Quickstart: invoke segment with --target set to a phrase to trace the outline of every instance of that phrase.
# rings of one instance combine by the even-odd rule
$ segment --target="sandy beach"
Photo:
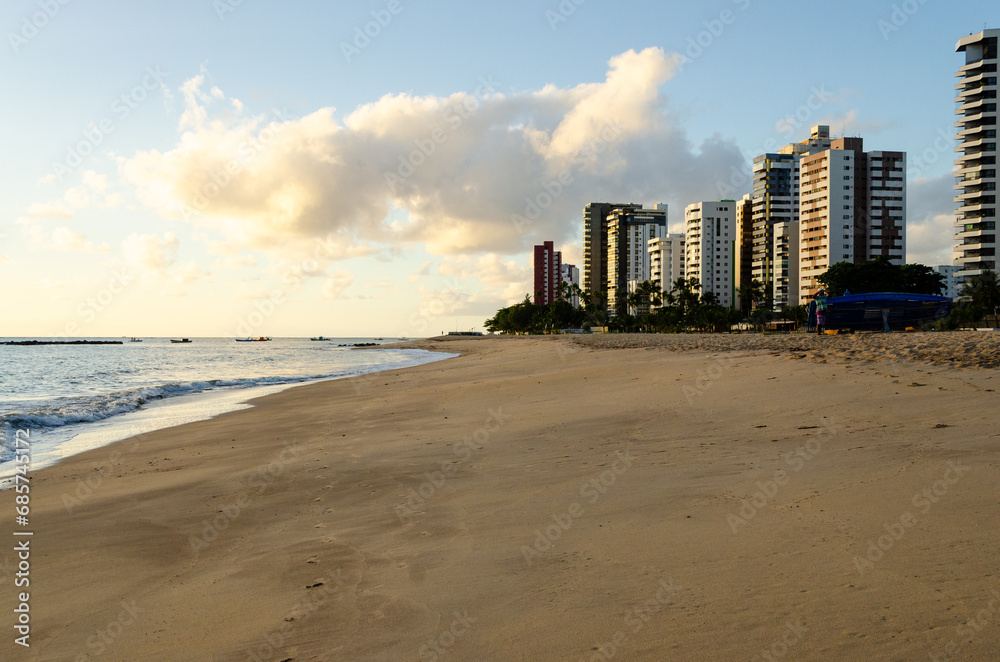
[[[301,386],[255,401],[255,408],[137,437],[77,456],[32,474],[30,589],[13,587],[18,560],[9,543],[0,561],[5,587],[0,604],[10,620],[20,591],[30,591],[31,648],[16,646],[10,624],[0,650],[2,660],[203,660],[207,661],[418,660],[1000,660],[1000,506],[1000,433],[996,430],[1000,349],[996,334],[964,332],[851,336],[608,336],[431,339],[406,346],[462,353],[460,357],[417,367]]]

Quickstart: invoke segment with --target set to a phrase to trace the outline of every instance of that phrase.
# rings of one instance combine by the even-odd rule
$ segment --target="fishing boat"
[[[181,339],[170,339],[170,342],[176,344],[180,344],[189,343],[193,342],[189,339],[187,338],[183,338]]]
[[[139,343],[143,342],[143,340],[135,337],[131,337],[133,338],[130,338],[129,342],[135,343]]]
[[[332,339],[327,337],[321,336],[318,337],[310,337],[311,342],[312,341],[329,341]]]
[[[269,337],[259,337],[257,338],[240,338],[234,339],[238,342],[264,342],[273,340]]]

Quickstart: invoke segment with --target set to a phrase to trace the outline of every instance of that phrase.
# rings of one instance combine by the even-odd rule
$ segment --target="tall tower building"
[[[954,250],[954,261],[960,268],[955,275],[961,282],[986,270],[996,270],[996,226],[997,152],[996,148],[998,40],[1000,29],[991,29],[960,39],[956,46],[956,51],[965,53],[965,64],[957,71],[956,122],[959,158],[955,161],[955,174],[958,179],[955,201],[958,205],[955,222],[957,244]]]
[[[607,306],[609,313],[614,314],[625,310],[623,306],[627,298],[630,282],[637,283],[651,279],[650,255],[648,250],[649,240],[667,235],[667,204],[657,204],[653,210],[634,206],[615,209],[607,216],[608,236],[605,271],[607,279]]]
[[[673,290],[672,285],[680,278],[686,277],[684,260],[685,254],[685,234],[677,233],[650,239],[648,245],[648,251],[650,255],[650,280],[655,283],[661,292]]]
[[[597,295],[606,300],[607,294],[607,276],[605,270],[607,261],[608,229],[608,216],[614,209],[637,208],[642,206],[630,203],[605,203],[595,202],[587,205],[583,211],[583,250],[584,260],[582,277],[583,281],[582,288],[586,295],[592,299]]]
[[[742,200],[736,202],[735,225],[734,290],[738,293],[741,286],[751,283],[753,279],[753,194],[746,194]]]
[[[902,152],[864,152],[862,138],[832,139],[830,148],[804,156],[800,160],[799,246],[798,303],[805,303],[814,296],[820,285],[816,279],[837,262],[858,263],[884,256],[895,265],[905,264],[906,180],[906,155]]]
[[[534,304],[539,305],[546,305],[556,300],[559,296],[559,284],[561,280],[561,252],[555,251],[553,242],[548,241],[534,247]]]
[[[711,292],[715,293],[718,303],[727,307],[733,306],[733,277],[736,201],[720,201],[716,202],[701,202],[689,205],[685,210],[685,268],[687,278],[697,278],[701,285],[701,295]]]

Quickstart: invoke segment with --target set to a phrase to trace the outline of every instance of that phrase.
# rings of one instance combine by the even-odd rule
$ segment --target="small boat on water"
[[[312,341],[329,341],[333,339],[327,337],[321,336],[317,337],[310,337],[311,342]]]
[[[193,342],[189,339],[187,338],[183,338],[181,339],[170,339],[171,344],[172,343],[179,344],[189,343]]]
[[[135,337],[131,337],[129,341],[130,342],[135,343],[139,343],[143,342],[143,340]]]
[[[234,339],[238,342],[264,342],[273,340],[269,337],[260,337],[256,338],[240,338]]]

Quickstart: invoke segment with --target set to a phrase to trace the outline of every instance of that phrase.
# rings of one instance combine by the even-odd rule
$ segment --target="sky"
[[[903,150],[909,154],[908,262],[950,264],[952,247],[955,71],[964,63],[954,44],[965,35],[1000,25],[996,0],[805,3],[791,0],[638,1],[512,0],[503,3],[397,0],[280,3],[261,0],[182,0],[146,4],[122,0],[7,0],[2,8],[0,160],[0,336],[419,336],[482,328],[485,318],[531,291],[531,246],[551,239],[568,263],[582,264],[582,208],[591,201],[669,203],[671,227],[679,230],[686,204],[739,197],[748,191],[752,157],[808,136],[811,125],[829,124],[834,135],[862,136],[868,150]]]

